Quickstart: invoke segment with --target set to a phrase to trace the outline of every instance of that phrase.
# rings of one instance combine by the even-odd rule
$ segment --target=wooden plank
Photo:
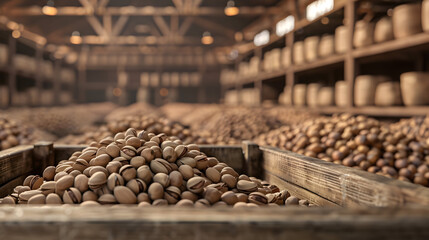
[[[242,240],[265,239],[314,239],[316,235],[318,239],[428,239],[429,233],[427,226],[429,215],[429,209],[379,209],[357,210],[310,208],[295,207],[275,208],[218,209],[214,208],[205,209],[173,208],[158,207],[154,208],[123,207],[119,206],[113,207],[104,206],[87,208],[73,207],[5,207],[0,207],[0,230],[3,238],[12,240],[19,239],[49,240],[54,239],[84,240],[95,239],[169,239],[173,238],[186,239],[233,239]]]
[[[400,51],[406,49],[429,44],[429,32],[422,32],[424,33],[419,33],[408,37],[397,39],[381,43],[371,45],[364,48],[355,49],[353,52],[353,57],[357,58],[361,58],[371,56],[387,53],[387,52]]]
[[[243,150],[241,146],[225,146],[205,145],[199,145],[201,152],[203,152],[208,156],[216,157],[219,161],[224,162],[237,171],[239,174],[244,173],[245,169],[245,162],[243,152]]]
[[[293,195],[301,199],[305,199],[318,206],[329,207],[339,207],[339,205],[318,195],[311,192],[301,187],[294,184],[288,182],[276,176],[269,172],[265,171],[264,176],[264,180],[268,181],[268,182],[277,186],[281,189],[285,189],[287,190]]]
[[[33,154],[32,159],[33,157],[33,172],[38,175],[42,176],[43,172],[46,167],[55,165],[54,153],[53,144],[52,142],[39,142],[34,145]]]
[[[23,183],[23,182],[28,175],[30,175],[30,173],[27,173],[14,179],[0,186],[0,198],[4,197],[14,192],[13,191],[13,190],[16,186],[24,184]]]
[[[246,174],[247,174],[254,177],[261,178],[263,177],[262,160],[262,153],[259,148],[257,144],[250,141],[243,141],[242,146],[242,150],[244,155],[245,169]]]
[[[4,151],[0,151],[0,186],[20,176],[33,170],[32,159],[32,154],[33,146],[24,145],[18,146]]]
[[[58,164],[59,161],[68,159],[74,152],[83,150],[83,149],[87,147],[86,145],[69,145],[55,144],[54,147],[54,153],[55,165]]]
[[[370,206],[385,207],[391,207],[417,205],[429,206],[429,189],[419,185],[405,182],[388,178],[367,172],[305,156],[271,147],[260,147],[263,152],[264,164],[264,169],[281,178],[288,182],[299,186],[340,205],[346,207]]]

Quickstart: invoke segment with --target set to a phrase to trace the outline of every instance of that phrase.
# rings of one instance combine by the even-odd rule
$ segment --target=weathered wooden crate
[[[316,208],[290,207],[250,209],[216,208],[202,209],[169,207],[139,208],[135,206],[95,207],[88,208],[69,206],[44,207],[20,206],[0,206],[0,239],[106,239],[127,239],[131,238],[148,239],[169,239],[173,237],[183,239],[282,239],[290,238],[309,239],[385,239],[429,239],[429,189],[412,184],[390,179],[380,176],[269,147],[261,147],[247,142],[240,146],[200,146],[201,150],[210,156],[214,156],[230,165],[239,172],[263,178],[288,190],[297,196],[324,207]],[[0,196],[5,196],[29,174],[40,174],[45,167],[67,158],[75,151],[82,149],[86,146],[64,146],[41,143],[33,146],[20,146],[0,153]]]

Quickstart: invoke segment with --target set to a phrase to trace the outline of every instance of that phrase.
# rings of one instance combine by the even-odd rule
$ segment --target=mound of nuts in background
[[[144,130],[155,134],[164,133],[168,136],[175,136],[187,143],[193,142],[194,138],[188,128],[180,123],[174,122],[162,117],[142,116],[139,115],[135,116],[128,116],[111,120],[106,124],[92,130],[88,130],[85,134],[73,136],[68,136],[57,141],[60,143],[73,144],[89,144],[93,142],[98,142],[104,138],[126,130],[129,128],[137,129],[137,131]]]
[[[0,117],[0,150],[4,150],[21,144],[29,144],[34,142],[40,139],[52,140],[55,138],[49,134],[43,132],[39,130],[25,126],[14,121],[4,117]]]
[[[2,199],[1,204],[79,204],[84,205],[115,204],[139,204],[139,206],[159,206],[170,205],[203,207],[212,206],[254,207],[263,206],[296,205],[310,206],[309,202],[290,195],[286,190],[282,191],[276,186],[252,177],[240,175],[232,168],[213,157],[209,157],[200,151],[198,146],[194,144],[186,145],[176,137],[168,137],[163,133],[156,135],[147,131],[138,132],[131,128],[124,132],[117,133],[114,137],[107,137],[81,151],[73,153],[69,159],[60,161],[57,166],[50,166],[45,169],[42,176],[30,175],[24,181],[22,186],[17,186],[12,194]]]
[[[426,142],[419,141],[417,134],[406,134],[405,129],[409,129],[407,125],[410,121],[404,121],[394,124],[382,123],[376,120],[362,116],[355,117],[348,114],[343,114],[330,117],[324,117],[308,120],[300,124],[282,127],[260,136],[256,140],[257,144],[275,146],[304,155],[347,166],[357,168],[388,177],[416,183],[425,186],[429,186],[429,148]]]

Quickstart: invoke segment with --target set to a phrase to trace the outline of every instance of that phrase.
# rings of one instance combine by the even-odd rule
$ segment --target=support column
[[[8,58],[9,72],[8,79],[9,97],[9,101],[8,105],[9,107],[13,105],[13,100],[12,102],[13,97],[16,97],[17,90],[16,77],[16,69],[14,61],[15,56],[16,52],[16,39],[11,36],[9,36],[9,51]]]
[[[345,7],[345,11],[344,18],[348,33],[347,44],[347,50],[345,55],[344,70],[344,80],[346,81],[348,88],[348,93],[349,99],[348,103],[349,107],[353,107],[354,93],[354,85],[355,79],[357,75],[357,66],[356,61],[352,54],[353,48],[353,38],[354,28],[356,20],[356,14],[355,1],[349,0],[348,1]]]

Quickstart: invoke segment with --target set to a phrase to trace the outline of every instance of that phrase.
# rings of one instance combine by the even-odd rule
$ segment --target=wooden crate
[[[94,207],[62,206],[0,206],[0,236],[4,239],[21,239],[25,238],[38,239],[127,239],[131,238],[156,239],[169,239],[174,237],[182,239],[281,239],[291,238],[308,239],[385,239],[429,239],[429,189],[412,184],[390,179],[380,176],[269,147],[260,147],[246,141],[242,146],[200,146],[201,150],[210,156],[214,156],[230,165],[239,172],[263,178],[288,190],[298,197],[305,198],[318,205],[326,207],[316,208],[290,207],[250,209],[216,208],[201,209],[168,207],[144,208],[117,205],[113,207],[105,206]],[[21,146],[0,152],[0,196],[6,195],[28,175],[32,173],[40,174],[45,167],[67,158],[75,151],[82,150],[86,146],[68,146],[40,143],[33,146]]]

